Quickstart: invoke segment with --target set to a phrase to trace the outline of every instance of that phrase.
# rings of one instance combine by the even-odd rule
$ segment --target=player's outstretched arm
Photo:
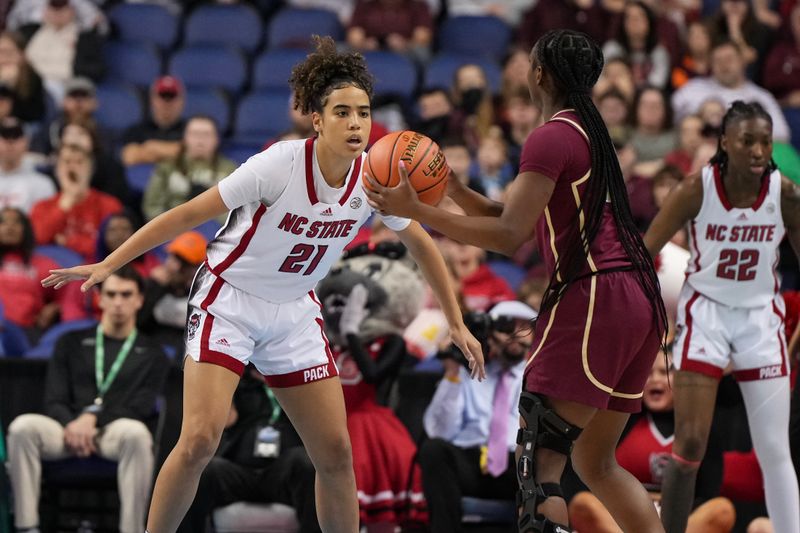
[[[425,230],[417,222],[412,221],[406,229],[398,232],[399,237],[420,267],[424,276],[431,287],[447,319],[450,329],[451,340],[458,346],[468,361],[472,377],[481,380],[485,379],[484,359],[479,341],[472,335],[464,324],[458,304],[449,282],[449,275],[444,260],[434,242]]]
[[[219,216],[228,210],[221,198],[218,188],[214,186],[191,200],[159,215],[137,231],[116,250],[100,263],[79,266],[71,268],[50,270],[51,274],[41,282],[44,287],[53,286],[57,289],[74,280],[86,279],[81,288],[83,292],[103,281],[114,271],[135,258],[182,233],[191,229],[208,220]]]
[[[556,183],[544,175],[534,172],[522,172],[515,179],[507,195],[508,199],[499,216],[467,216],[455,214],[421,202],[409,182],[405,168],[400,164],[400,181],[396,187],[384,187],[367,174],[371,189],[364,187],[369,203],[382,214],[394,215],[414,219],[455,240],[511,256],[525,242],[531,238],[536,223],[549,201]]]
[[[703,196],[702,181],[699,173],[689,176],[673,188],[665,200],[664,204],[650,225],[643,239],[646,247],[652,258],[656,257],[667,242],[690,220],[697,216],[702,205]]]

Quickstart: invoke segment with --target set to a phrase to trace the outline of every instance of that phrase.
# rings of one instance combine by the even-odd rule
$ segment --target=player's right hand
[[[72,281],[79,280],[86,280],[81,286],[81,291],[86,292],[93,286],[103,282],[112,272],[102,263],[94,263],[96,264],[84,265],[68,268],[50,270],[50,275],[41,282],[42,286],[58,289]]]

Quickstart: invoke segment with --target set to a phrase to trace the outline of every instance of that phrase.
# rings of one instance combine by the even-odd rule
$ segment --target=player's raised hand
[[[469,364],[470,374],[473,379],[477,378],[479,381],[483,381],[486,376],[484,365],[484,359],[480,342],[476,339],[468,329],[463,324],[457,328],[451,328],[450,333],[452,342],[459,348]]]
[[[377,182],[372,176],[365,172],[369,187],[364,187],[368,203],[381,214],[410,218],[414,218],[417,207],[421,204],[416,193],[409,180],[407,170],[403,161],[398,161],[399,183],[393,187],[386,187]]]
[[[86,280],[81,286],[81,291],[86,292],[93,286],[103,282],[112,272],[100,262],[95,264],[84,265],[68,268],[50,270],[50,275],[41,282],[42,286],[58,289],[72,281],[79,280]]]

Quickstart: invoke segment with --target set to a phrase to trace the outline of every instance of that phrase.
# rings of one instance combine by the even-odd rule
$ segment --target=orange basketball
[[[449,170],[444,156],[437,143],[425,135],[412,131],[406,130],[387,134],[379,140],[369,149],[365,164],[365,171],[383,186],[396,186],[400,179],[398,167],[399,161],[403,161],[408,172],[410,182],[422,202],[432,205],[438,204],[445,192]],[[369,189],[369,183],[362,176],[364,186]]]

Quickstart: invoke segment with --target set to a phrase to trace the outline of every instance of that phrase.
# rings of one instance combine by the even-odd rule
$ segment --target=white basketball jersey
[[[219,190],[225,204],[232,209],[226,223],[208,247],[207,260],[210,270],[233,286],[270,302],[283,303],[305,295],[323,278],[372,212],[363,191],[361,178],[363,155],[354,161],[343,187],[338,190],[331,189],[324,181],[314,155],[314,138],[278,143],[252,158],[219,184]],[[389,228],[401,230],[407,226],[408,220],[384,217]],[[328,203],[322,202],[317,193],[317,187],[325,187],[336,196]]]
[[[747,208],[733,207],[727,198],[718,167],[707,166],[702,169],[703,202],[699,213],[689,224],[690,249],[691,255],[686,272],[686,281],[693,289],[710,299],[731,307],[755,307],[769,304],[778,290],[779,285],[775,269],[778,261],[778,248],[785,234],[785,229],[781,212],[781,174],[776,170],[763,181],[760,193],[754,204]]]

